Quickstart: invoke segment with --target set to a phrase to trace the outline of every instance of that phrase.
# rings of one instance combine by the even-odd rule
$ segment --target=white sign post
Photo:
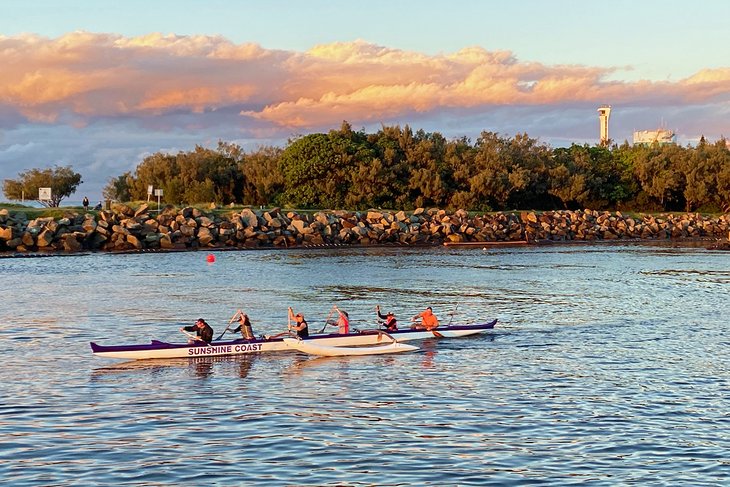
[[[38,201],[51,201],[52,197],[52,192],[50,187],[39,187],[38,191],[39,191]]]
[[[156,189],[155,188],[154,193],[157,197],[158,207],[158,214],[161,210],[160,205],[160,199],[163,194],[163,189]]]
[[[147,192],[147,197],[148,195],[147,202],[149,202],[150,198],[150,197],[153,193],[153,185],[148,185]]]

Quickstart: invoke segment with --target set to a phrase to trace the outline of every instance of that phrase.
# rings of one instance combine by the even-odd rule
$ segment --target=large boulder
[[[133,216],[136,218],[142,215],[144,215],[148,213],[149,206],[145,203],[144,203],[135,211]]]
[[[197,238],[200,245],[203,246],[207,246],[215,239],[211,232],[209,228],[205,227],[201,227],[198,232]]]
[[[139,250],[143,248],[143,245],[141,241],[135,236],[130,234],[126,236],[126,242],[136,249]]]
[[[9,241],[13,239],[13,229],[12,227],[8,227],[4,228],[0,227],[0,241],[5,241],[5,242]]]
[[[305,233],[306,229],[310,231],[307,233],[311,233],[311,229],[309,229],[308,224],[308,223],[300,219],[293,219],[291,222],[291,227],[292,227],[299,233]]]
[[[257,216],[250,208],[245,208],[240,212],[240,217],[244,223],[248,227],[255,228],[259,226],[259,221]]]
[[[63,244],[63,249],[68,252],[77,252],[82,250],[82,245],[77,239],[75,234],[71,233],[72,234],[66,234],[62,240]]]
[[[36,242],[34,236],[30,231],[22,232],[21,238],[23,246],[29,247],[34,246]],[[41,233],[44,235],[44,246],[49,246],[53,238],[53,232],[45,231]]]

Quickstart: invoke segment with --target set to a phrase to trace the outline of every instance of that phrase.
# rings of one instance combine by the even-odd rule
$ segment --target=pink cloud
[[[153,34],[130,38],[117,35],[76,32],[54,39],[31,35],[0,37],[0,64],[4,70],[0,82],[0,105],[20,115],[20,122],[57,123],[62,118],[78,125],[94,118],[146,118],[179,112],[198,114],[227,108],[238,111],[245,119],[272,127],[302,129],[337,125],[343,118],[357,124],[392,119],[411,114],[463,109],[488,111],[499,106],[557,107],[561,105],[619,103],[635,106],[701,104],[726,101],[730,92],[730,68],[701,71],[689,78],[675,82],[627,82],[605,81],[614,69],[605,67],[552,65],[519,61],[508,51],[488,51],[479,47],[468,47],[454,53],[432,55],[375,45],[364,41],[344,42],[316,46],[305,52],[268,50],[255,43],[235,44],[220,36],[184,36]]]

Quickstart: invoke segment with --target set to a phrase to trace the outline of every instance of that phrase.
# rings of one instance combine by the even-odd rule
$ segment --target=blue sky
[[[706,0],[696,3],[675,0],[609,1],[575,0],[394,1],[372,0],[365,2],[306,1],[140,0],[111,1],[3,0],[0,6],[0,34],[11,35],[30,32],[53,38],[75,30],[118,33],[129,37],[155,32],[189,35],[203,34],[224,36],[234,42],[256,42],[269,49],[305,50],[317,44],[360,39],[391,47],[433,54],[458,50],[476,44],[490,50],[511,50],[521,59],[553,64],[579,64],[622,67],[631,66],[631,71],[622,71],[622,78],[675,79],[688,76],[703,68],[728,66],[727,43],[730,39],[730,1]]]
[[[681,143],[691,143],[704,134],[711,139],[730,134],[730,58],[726,52],[730,41],[730,2],[714,0],[693,4],[677,0],[628,2],[566,1],[371,1],[367,2],[283,1],[63,1],[3,0],[0,4],[0,59],[10,74],[0,86],[0,178],[13,178],[20,170],[54,164],[72,164],[86,181],[78,190],[97,200],[107,177],[133,169],[146,154],[162,150],[174,152],[226,139],[250,147],[262,144],[281,144],[290,136],[335,127],[345,118],[356,127],[374,131],[382,124],[407,124],[446,135],[475,137],[484,129],[511,135],[521,131],[552,145],[597,142],[596,106],[612,103],[612,135],[617,141],[630,140],[633,130],[656,128],[661,123],[675,130]],[[534,83],[541,89],[525,94],[520,91]],[[129,84],[117,82],[124,75],[131,75]]]

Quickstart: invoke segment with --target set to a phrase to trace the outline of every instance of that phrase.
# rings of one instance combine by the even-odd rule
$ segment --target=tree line
[[[307,208],[339,208],[356,209],[379,208],[410,209],[429,206],[478,210],[586,208],[646,211],[730,211],[730,154],[725,138],[711,144],[702,139],[696,147],[673,145],[612,145],[608,147],[580,145],[554,149],[525,134],[506,137],[494,132],[483,132],[473,143],[467,138],[448,140],[437,132],[413,131],[409,126],[384,126],[374,134],[355,130],[345,121],[338,130],[302,136],[289,141],[284,148],[265,147],[249,152],[234,144],[220,142],[216,149],[197,148],[174,155],[158,153],[145,158],[135,171],[112,179],[104,192],[106,197],[122,200],[145,199],[148,185],[163,189],[166,203],[212,202]]]
[[[346,121],[339,129],[302,136],[288,141],[284,148],[268,146],[247,152],[235,144],[220,141],[215,149],[199,147],[178,154],[156,153],[145,158],[133,171],[111,178],[104,190],[104,198],[126,201],[147,199],[148,186],[163,190],[163,202],[171,204],[209,203],[277,206],[300,208],[365,209],[370,208],[409,209],[420,207],[460,208],[479,211],[518,209],[615,209],[641,211],[730,211],[730,152],[724,137],[713,144],[701,139],[697,146],[612,144],[607,147],[574,144],[566,148],[552,148],[525,134],[508,137],[485,131],[473,142],[465,137],[449,140],[436,132],[414,131],[408,126],[384,126],[374,134],[354,130]]]

